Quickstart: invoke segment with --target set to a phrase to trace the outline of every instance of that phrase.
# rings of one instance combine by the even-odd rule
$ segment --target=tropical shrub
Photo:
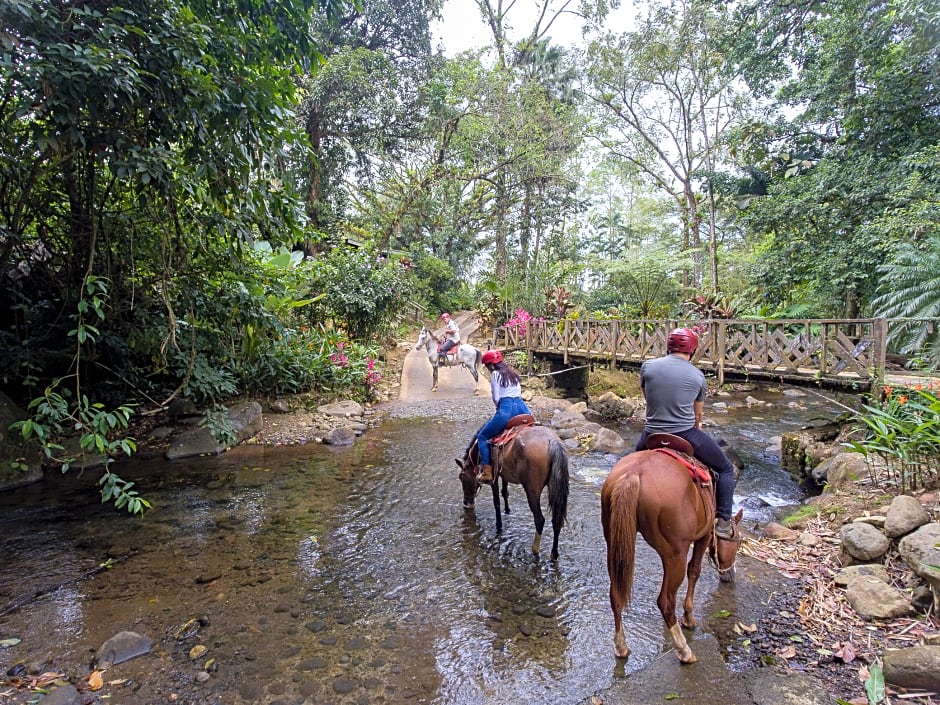
[[[932,383],[926,386],[918,385],[908,388],[883,387],[883,398],[878,404],[864,405],[856,420],[867,432],[863,439],[844,444],[849,448],[866,456],[869,460],[872,481],[878,483],[880,469],[885,472],[887,481],[895,486],[900,493],[935,485],[940,477],[940,400],[936,387]]]

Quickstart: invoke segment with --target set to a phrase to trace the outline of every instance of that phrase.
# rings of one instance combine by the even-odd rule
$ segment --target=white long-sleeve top
[[[522,390],[520,382],[509,386],[501,386],[502,376],[500,370],[494,370],[491,374],[490,382],[491,384],[491,393],[494,404],[498,406],[500,399],[507,397],[521,397]]]

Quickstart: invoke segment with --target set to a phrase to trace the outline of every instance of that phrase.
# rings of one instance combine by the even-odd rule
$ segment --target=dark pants
[[[458,344],[452,340],[446,340],[441,346],[439,350],[439,355],[444,356],[453,348]]]
[[[717,473],[716,488],[716,513],[718,518],[725,519],[730,519],[732,515],[733,494],[736,483],[734,466],[718,444],[712,437],[703,431],[693,427],[692,429],[674,434],[687,440],[693,447],[695,457],[708,466]],[[645,450],[648,433],[644,428],[636,444],[636,450]]]
[[[531,414],[530,410],[522,399],[518,397],[506,397],[501,399],[494,415],[478,432],[478,448],[481,465],[491,464],[491,459],[489,441],[501,432],[512,417],[521,414]]]

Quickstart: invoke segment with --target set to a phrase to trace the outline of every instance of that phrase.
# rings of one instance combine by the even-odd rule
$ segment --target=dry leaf
[[[835,651],[834,656],[847,664],[853,662],[857,656],[853,644],[850,642],[845,642],[840,649]]]
[[[786,659],[793,659],[796,655],[796,650],[794,646],[790,645],[781,649],[777,651],[777,655],[781,658]]]
[[[102,688],[104,684],[103,681],[103,671],[95,670],[89,675],[87,680],[89,685],[89,687],[92,691],[96,691]]]

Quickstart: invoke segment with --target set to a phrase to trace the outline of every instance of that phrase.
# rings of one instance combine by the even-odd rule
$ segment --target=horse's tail
[[[553,519],[553,525],[561,526],[566,520],[569,491],[569,469],[568,456],[564,446],[557,440],[550,440],[549,453],[550,472],[548,480],[549,503]]]
[[[482,352],[479,348],[475,348],[474,371],[481,366],[482,360]]]
[[[602,523],[607,544],[607,560],[610,583],[611,601],[626,606],[630,604],[634,574],[637,528],[637,509],[640,484],[639,476],[633,472],[622,476],[611,485],[602,491],[601,504]]]

